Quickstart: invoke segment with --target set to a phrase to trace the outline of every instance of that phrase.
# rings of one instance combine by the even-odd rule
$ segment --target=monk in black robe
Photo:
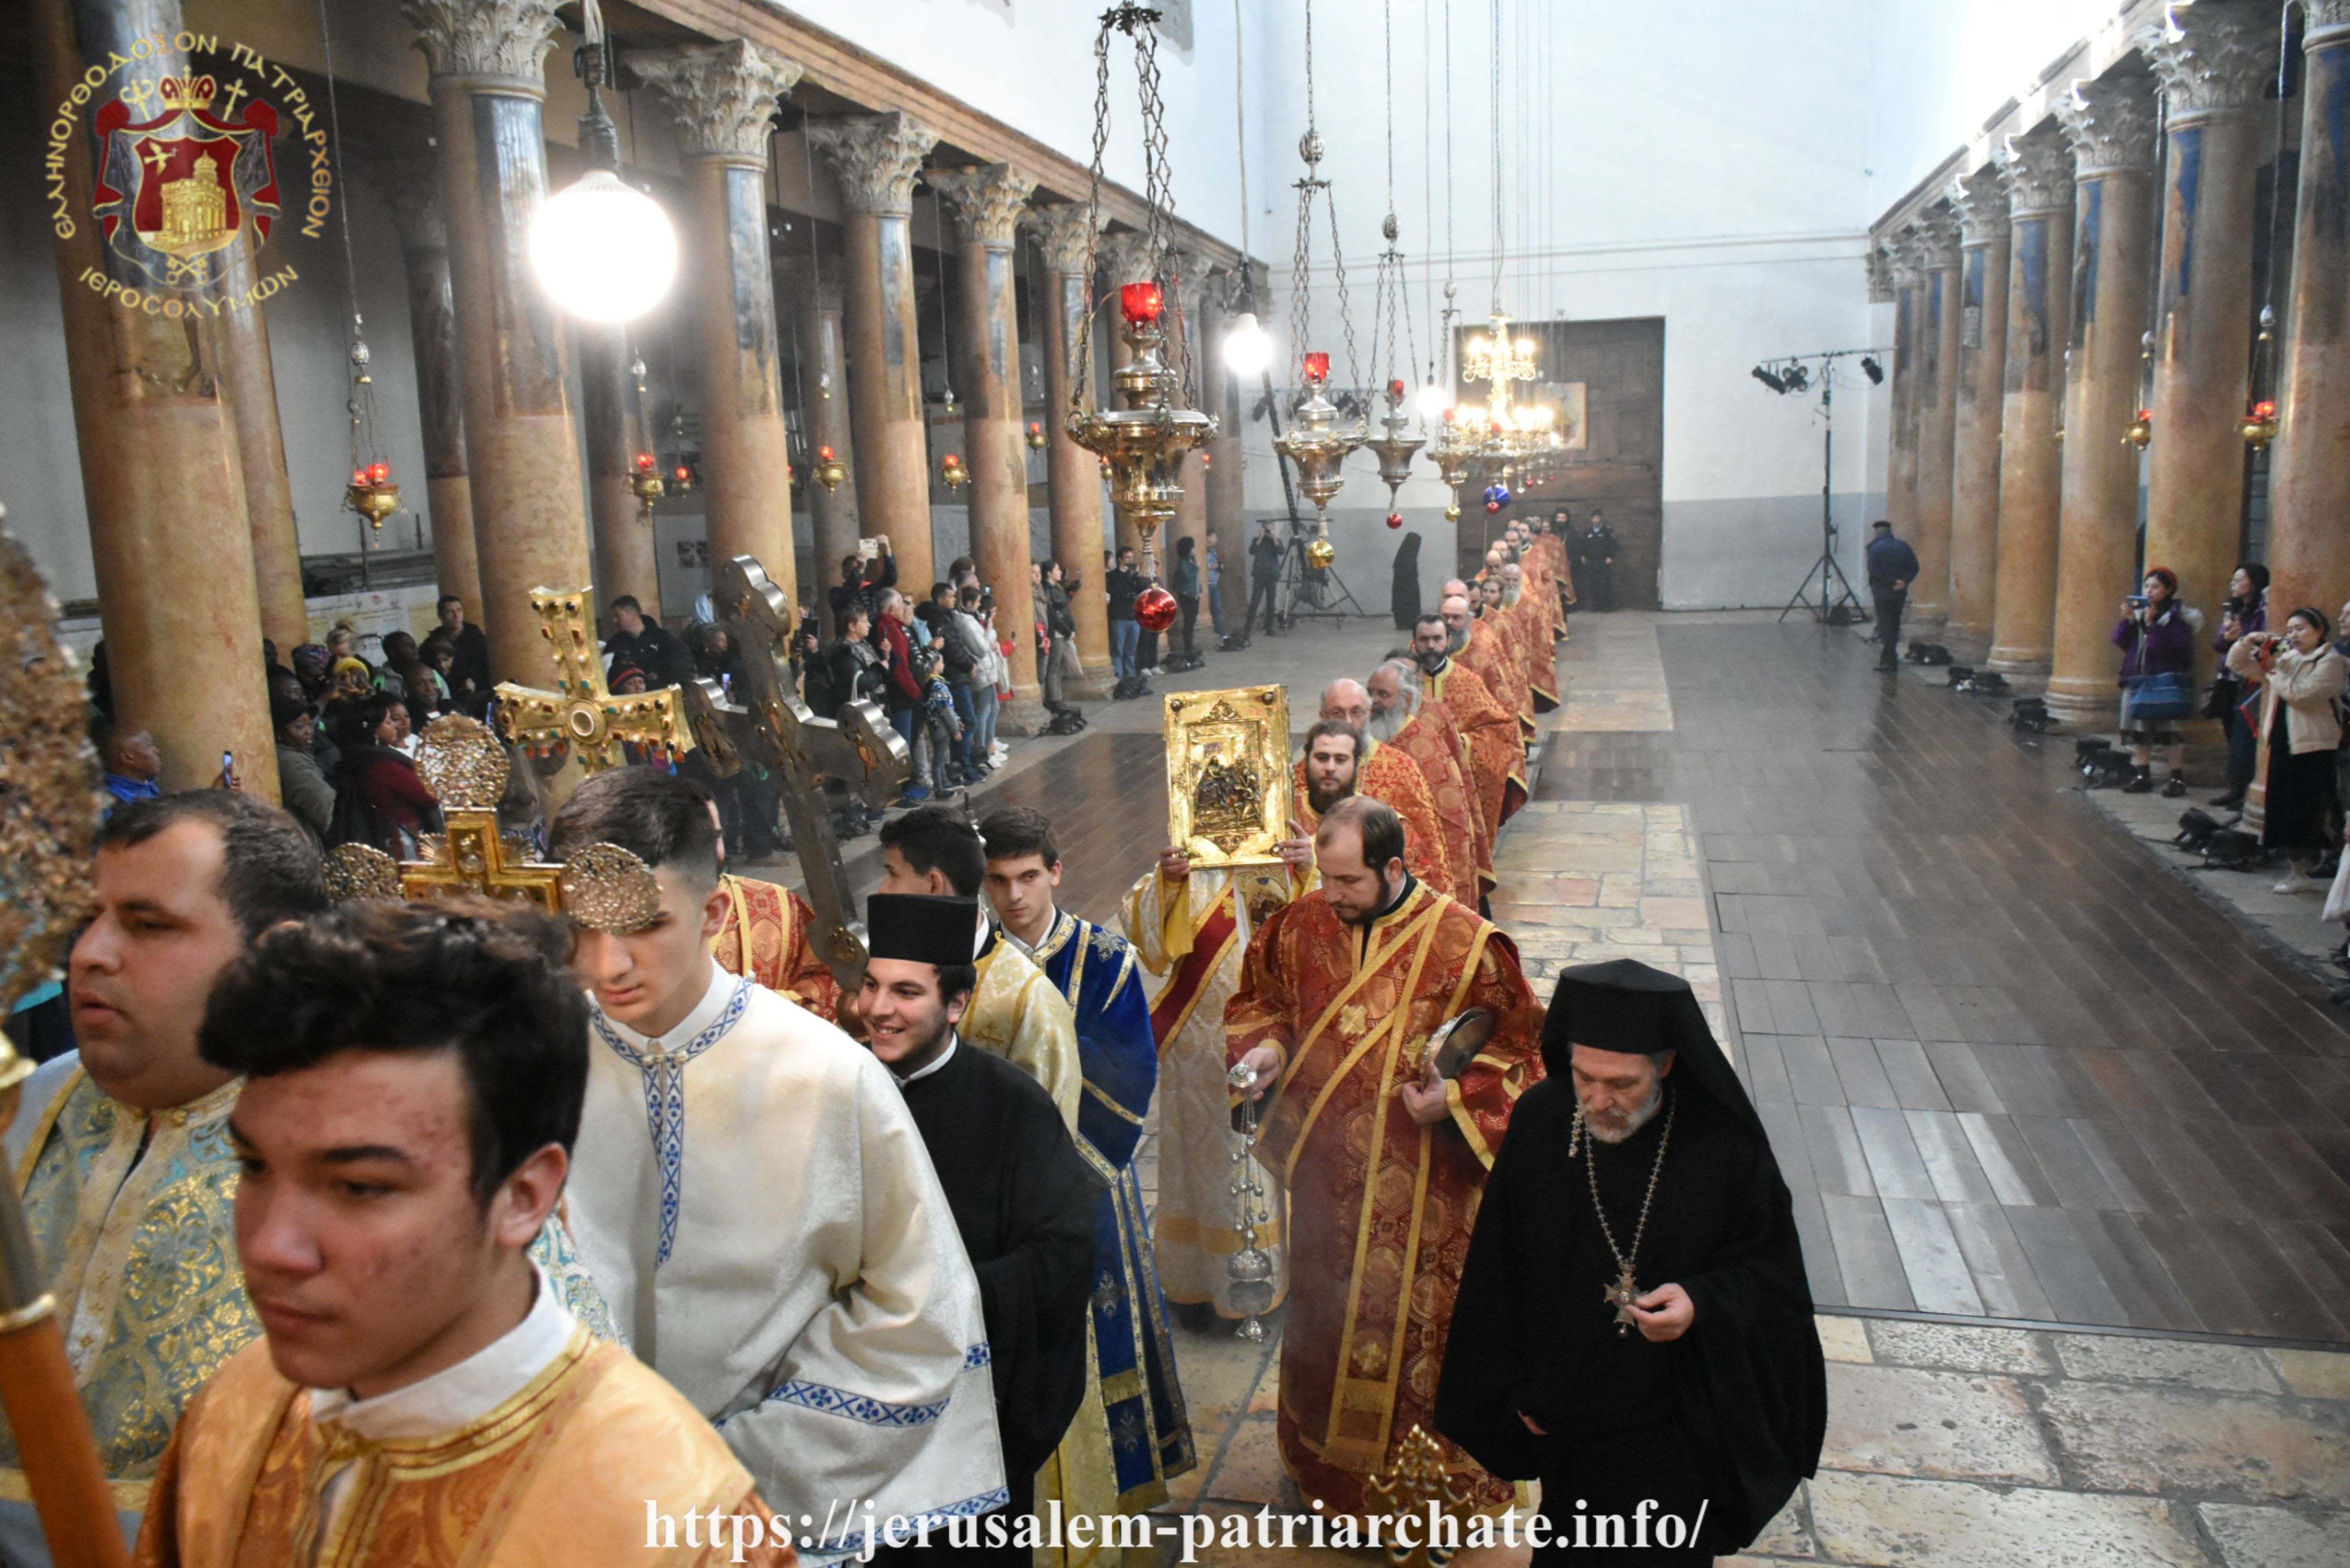
[[[1094,1209],[1102,1189],[1079,1154],[1049,1094],[1023,1070],[983,1049],[961,1044],[955,1030],[976,981],[971,956],[981,927],[975,899],[877,893],[868,901],[871,956],[860,990],[847,1002],[874,1054],[892,1071],[933,1163],[980,1284],[1010,1501],[982,1524],[1000,1528],[1003,1542],[975,1550],[949,1548],[934,1529],[929,1548],[882,1548],[879,1557],[889,1563],[995,1562],[1025,1565],[1033,1550],[1014,1545],[1022,1520],[1033,1512],[1035,1476],[1058,1445],[1084,1397],[1087,1375],[1087,1326],[1094,1253]]]
[[[1542,1481],[1546,1529],[1534,1563],[1593,1560],[1611,1564],[1706,1564],[1746,1547],[1816,1467],[1826,1418],[1825,1366],[1791,1202],[1762,1125],[1685,981],[1636,961],[1619,961],[1564,971],[1548,1011],[1543,1043],[1548,1076],[1521,1097],[1484,1192],[1454,1310],[1435,1410],[1438,1428],[1495,1475]]]

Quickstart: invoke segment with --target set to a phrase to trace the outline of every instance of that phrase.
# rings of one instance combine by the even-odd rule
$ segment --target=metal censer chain
[[[1242,1247],[1227,1262],[1230,1303],[1243,1316],[1234,1336],[1252,1343],[1262,1343],[1267,1334],[1259,1316],[1273,1306],[1273,1259],[1258,1246],[1258,1227],[1270,1218],[1263,1208],[1266,1193],[1254,1155],[1262,1113],[1262,1101],[1255,1097],[1243,1097],[1241,1104],[1242,1150],[1232,1156],[1235,1174],[1228,1190],[1239,1199],[1239,1218],[1236,1227]],[[1246,1096],[1255,1085],[1258,1075],[1244,1064],[1234,1065],[1226,1075],[1229,1086]]]

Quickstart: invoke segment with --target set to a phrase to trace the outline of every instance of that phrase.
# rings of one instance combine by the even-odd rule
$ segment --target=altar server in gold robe
[[[584,1001],[562,971],[568,935],[546,917],[481,904],[363,904],[267,931],[215,990],[201,1038],[204,1061],[246,1080],[226,1130],[238,1161],[235,1254],[266,1337],[235,1354],[191,1403],[161,1460],[138,1550],[140,1568],[458,1568],[599,1563],[792,1564],[791,1533],[763,1504],[745,1469],[687,1401],[628,1352],[588,1334],[528,1253],[564,1188],[588,1072]]]

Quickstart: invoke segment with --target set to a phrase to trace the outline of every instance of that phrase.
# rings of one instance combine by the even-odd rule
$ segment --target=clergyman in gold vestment
[[[1292,1282],[1280,1366],[1277,1437],[1285,1467],[1307,1500],[1336,1514],[1387,1513],[1371,1490],[1415,1426],[1429,1429],[1451,1311],[1483,1182],[1518,1095],[1543,1076],[1533,999],[1508,939],[1468,907],[1429,891],[1403,870],[1401,824],[1384,804],[1357,796],[1325,816],[1315,846],[1322,886],[1268,917],[1250,945],[1240,989],[1225,1008],[1228,1061],[1270,1076],[1259,1150],[1288,1195]],[[1457,1076],[1442,1080],[1423,1058],[1431,1032],[1469,1007],[1492,1009],[1503,1026]],[[1514,1487],[1482,1471],[1448,1442],[1442,1449],[1472,1509],[1493,1511],[1514,1501]]]
[[[228,1128],[243,1173],[236,1198],[237,1258],[265,1338],[237,1352],[187,1407],[159,1466],[136,1552],[143,1568],[555,1568],[623,1562],[674,1568],[746,1561],[783,1568],[796,1557],[724,1439],[648,1366],[583,1329],[527,1251],[562,1193],[587,1085],[585,1001],[564,967],[568,934],[546,917],[480,905],[359,905],[265,932],[214,990],[199,1043],[206,1061],[246,1078]]]

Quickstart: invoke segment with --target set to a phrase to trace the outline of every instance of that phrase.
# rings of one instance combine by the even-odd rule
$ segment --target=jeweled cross
[[[712,596],[715,618],[740,653],[741,672],[725,709],[742,753],[776,774],[816,920],[809,945],[846,989],[859,984],[868,957],[823,791],[827,781],[836,781],[879,810],[895,798],[910,771],[910,753],[877,707],[862,699],[843,701],[837,720],[818,719],[791,689],[786,654],[794,620],[789,600],[754,556],[738,556],[713,566]]]
[[[694,745],[681,691],[665,687],[637,694],[612,694],[606,683],[601,646],[588,618],[586,591],[543,588],[532,591],[531,600],[556,666],[556,690],[548,691],[504,681],[497,686],[500,726],[508,741],[542,746],[564,742],[585,770],[592,774],[624,763],[624,743],[660,749],[672,760]]]

